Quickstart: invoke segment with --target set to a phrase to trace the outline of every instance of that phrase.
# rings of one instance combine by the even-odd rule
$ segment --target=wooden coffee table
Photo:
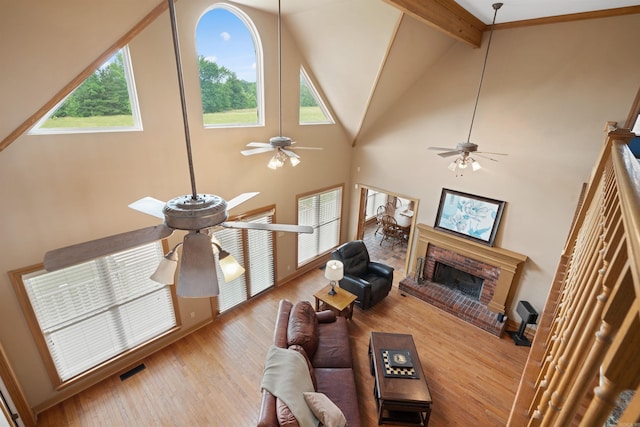
[[[321,305],[336,312],[337,315],[346,317],[347,319],[351,319],[353,314],[353,307],[356,300],[357,296],[337,286],[335,286],[336,295],[330,295],[329,292],[332,286],[329,284],[314,294],[316,311],[320,311]]]
[[[388,423],[408,425],[418,425],[427,426],[430,417],[432,401],[428,385],[424,375],[415,345],[411,335],[379,332],[370,332],[369,354],[372,373],[375,377],[374,392],[378,410],[378,424]],[[413,367],[386,370],[385,359],[389,357],[388,350],[397,351],[403,354],[408,354],[411,362],[406,365]],[[402,357],[398,360],[402,362]]]

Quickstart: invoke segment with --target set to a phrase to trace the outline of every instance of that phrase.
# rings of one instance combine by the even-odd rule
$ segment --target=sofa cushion
[[[278,422],[280,427],[300,427],[295,417],[287,405],[280,399],[276,397],[276,404],[277,416]]]
[[[335,322],[329,323],[320,323],[318,330],[318,345],[316,353],[311,359],[314,368],[323,367],[346,368],[352,367],[352,355],[349,340],[349,336],[346,319],[343,317],[337,317]]]
[[[353,369],[349,368],[319,368],[315,369],[318,386],[318,392],[324,393],[343,413],[347,421],[348,427],[359,427],[361,424],[357,398],[358,394],[356,388],[355,379]]]
[[[303,347],[309,358],[313,359],[318,346],[318,321],[313,306],[307,301],[299,301],[293,307],[291,311],[287,331],[287,343],[289,347],[296,344]]]
[[[323,393],[311,392],[305,392],[304,395],[305,400],[314,414],[319,420],[322,426],[327,427],[346,427],[347,423],[345,416],[339,408]]]
[[[314,373],[314,368],[303,347],[299,345],[295,344],[287,348],[296,351],[303,355],[307,364],[312,382],[314,387],[314,390],[317,390],[317,382]]]

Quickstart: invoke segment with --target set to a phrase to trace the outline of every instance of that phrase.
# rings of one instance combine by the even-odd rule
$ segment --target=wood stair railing
[[[555,277],[529,355],[509,418],[508,426],[602,426],[619,403],[618,398],[623,391],[632,395],[618,420],[620,427],[640,422],[640,165],[626,145],[634,135],[627,130],[618,129],[609,133],[582,204],[560,259]]]

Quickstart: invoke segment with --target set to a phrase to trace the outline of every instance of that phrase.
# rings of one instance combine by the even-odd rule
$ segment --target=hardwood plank
[[[313,301],[313,293],[328,283],[320,270],[313,271],[273,290],[225,314],[209,325],[145,359],[146,368],[124,381],[114,376],[67,400],[39,414],[38,426],[160,425],[165,426],[248,426],[256,424],[261,402],[260,382],[267,350],[272,341],[275,316],[280,299]],[[430,427],[461,425],[502,426],[506,423],[529,348],[516,346],[508,336],[499,339],[418,299],[400,294],[396,284],[403,276],[404,258],[396,256],[405,249],[397,247],[384,255],[385,245],[379,247],[370,251],[397,264],[392,291],[386,299],[366,312],[356,308],[349,325],[361,417],[363,426],[377,426],[375,403],[373,397],[373,378],[370,373],[367,353],[370,330],[412,334],[426,375],[434,402]]]

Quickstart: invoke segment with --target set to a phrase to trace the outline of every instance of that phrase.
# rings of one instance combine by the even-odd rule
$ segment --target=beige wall
[[[539,312],[543,308],[559,256],[565,241],[583,182],[587,182],[604,139],[603,129],[606,121],[624,122],[639,86],[640,58],[635,54],[640,33],[640,15],[621,17],[498,31],[494,34],[471,140],[484,151],[506,153],[497,163],[477,157],[484,169],[475,173],[470,171],[459,177],[446,169],[451,159],[440,158],[429,146],[450,147],[466,140],[486,47],[486,35],[482,49],[472,49],[460,43],[454,45],[394,104],[389,106],[386,115],[364,130],[357,144],[352,165],[352,181],[406,194],[421,200],[417,221],[433,226],[442,187],[507,201],[495,245],[529,256],[512,306],[519,300],[528,300]],[[400,37],[391,50],[411,50],[417,47]],[[352,207],[358,202],[353,196]]]
[[[54,401],[58,395],[52,387],[6,272],[41,262],[46,251],[67,245],[156,224],[158,220],[127,208],[129,203],[147,195],[163,200],[191,193],[168,15],[166,11],[130,44],[144,131],[136,132],[45,136],[22,136],[0,154],[0,233],[3,242],[0,262],[0,338],[31,406],[39,406]],[[204,129],[202,125],[193,34],[186,29],[192,26],[210,2],[192,1],[177,4],[197,187],[199,192],[216,194],[228,199],[246,191],[261,191],[260,195],[238,208],[240,212],[276,203],[277,221],[296,224],[296,194],[346,182],[349,173],[350,145],[339,125],[299,126],[297,122],[299,69],[302,59],[288,35],[284,32],[283,82],[291,82],[283,90],[283,133],[304,145],[323,147],[323,151],[301,151],[302,164],[273,171],[267,168],[268,154],[246,158],[239,153],[249,141],[265,141],[278,133],[276,22],[273,15],[247,9],[259,32],[264,47],[266,91],[266,126],[256,128]],[[1,99],[3,109],[16,104],[23,116],[4,129],[3,137],[41,105],[43,95],[31,87],[31,80],[16,77],[12,82],[3,81],[3,87],[14,87],[15,97]],[[295,234],[277,233],[279,280],[294,273],[296,268]],[[212,317],[207,299],[180,299],[183,328],[190,328]],[[70,80],[82,68],[60,60],[54,63],[58,73],[65,75],[57,83]],[[171,237],[172,244],[180,240],[181,232]],[[82,56],[93,59],[101,51]],[[8,30],[19,31],[16,23]]]
[[[603,140],[602,128],[606,120],[624,121],[638,86],[639,57],[631,55],[640,36],[639,15],[496,32],[472,138],[483,150],[509,153],[496,165],[482,159],[483,171],[455,178],[428,145],[452,146],[466,137],[484,51],[455,43],[450,46],[437,34],[422,42],[414,30],[401,31],[388,58],[409,58],[414,49],[426,49],[434,39],[443,53],[439,60],[425,56],[428,69],[394,105],[376,104],[391,99],[389,81],[403,81],[403,66],[390,63],[379,84],[387,95],[372,98],[375,120],[368,120],[354,151],[342,126],[297,126],[298,64],[314,64],[309,71],[328,87],[332,76],[340,79],[341,94],[329,95],[329,101],[351,96],[343,79],[360,77],[356,70],[347,76],[336,71],[359,69],[343,61],[351,56],[342,50],[358,46],[337,46],[341,60],[335,64],[325,52],[320,62],[312,51],[301,54],[285,30],[283,65],[284,133],[303,144],[324,147],[322,152],[302,152],[303,163],[295,169],[288,167],[276,172],[266,169],[267,156],[242,157],[239,153],[248,141],[265,141],[278,132],[275,17],[246,8],[261,34],[265,54],[266,127],[206,130],[201,127],[193,39],[187,29],[209,3],[197,0],[177,3],[198,190],[229,198],[246,191],[262,192],[241,209],[277,204],[277,221],[295,223],[295,194],[346,182],[346,216],[357,203],[353,183],[362,183],[421,199],[418,221],[433,224],[441,188],[446,187],[508,201],[496,245],[530,256],[516,298],[528,300],[541,310],[582,184],[586,181]],[[125,207],[145,194],[164,200],[190,192],[167,12],[130,44],[143,118],[144,132],[50,136],[22,136],[0,154],[0,231],[2,238],[0,271],[4,272],[40,262],[46,250],[155,224],[155,220]],[[0,77],[0,134],[2,139],[152,8],[156,2],[122,2],[117,13],[78,1],[66,0],[49,14],[30,23],[32,4],[15,1],[0,18],[0,52],[7,69]],[[44,405],[60,396],[52,388],[7,275],[0,275],[0,340],[32,406]],[[278,278],[284,279],[295,270],[295,235],[278,236]],[[182,300],[180,306],[185,329],[211,318],[207,300]],[[345,240],[355,232],[355,218],[343,232]],[[33,68],[30,63],[37,56],[48,68]],[[85,21],[83,37],[72,30]],[[384,22],[387,33],[397,13]],[[380,47],[366,51],[384,52]]]

